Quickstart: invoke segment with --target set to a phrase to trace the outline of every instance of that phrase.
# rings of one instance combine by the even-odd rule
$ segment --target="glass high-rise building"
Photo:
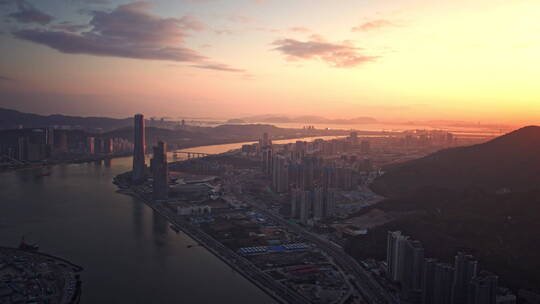
[[[141,114],[136,114],[134,117],[134,139],[133,162],[132,181],[135,183],[139,183],[144,180],[145,170],[145,133],[144,116]]]

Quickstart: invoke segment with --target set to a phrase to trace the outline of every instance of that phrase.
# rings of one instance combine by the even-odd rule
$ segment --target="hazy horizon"
[[[288,128],[301,128],[308,125],[313,125],[318,128],[345,129],[361,129],[366,128],[371,129],[383,126],[390,128],[406,129],[425,128],[445,129],[452,128],[477,129],[477,131],[496,131],[500,133],[508,132],[516,129],[535,124],[508,124],[477,121],[451,120],[394,120],[379,120],[375,117],[366,116],[344,117],[330,117],[319,115],[290,115],[283,113],[273,113],[256,115],[222,116],[208,117],[210,116],[149,116],[144,113],[138,113],[144,115],[145,120],[149,120],[153,119],[179,122],[185,119],[189,122],[196,121],[200,123],[227,123],[233,120],[242,120],[241,124],[265,124]],[[132,119],[133,113],[127,116],[94,115],[57,113],[58,112],[47,113],[27,112],[15,109],[4,108],[0,107],[0,109],[13,110],[28,114],[35,114],[45,116],[61,115],[72,117],[81,117],[86,118],[97,117],[117,119]]]

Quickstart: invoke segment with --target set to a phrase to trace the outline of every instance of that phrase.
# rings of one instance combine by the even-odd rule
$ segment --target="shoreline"
[[[293,301],[288,301],[276,293],[280,292],[292,297],[292,292],[280,283],[275,282],[273,278],[269,277],[254,266],[253,264],[223,245],[201,230],[195,227],[189,230],[188,223],[184,224],[172,218],[162,210],[160,210],[159,206],[138,194],[130,188],[126,188],[117,190],[118,193],[128,195],[135,198],[143,203],[164,218],[170,225],[183,233],[199,245],[203,247],[210,253],[219,259],[240,275],[249,281],[272,298],[278,303],[286,304],[289,303],[311,303],[300,295],[294,296]],[[276,291],[275,289],[269,287],[257,279],[257,275],[262,276],[258,279],[268,279],[268,283],[278,284],[280,290]],[[233,255],[228,258],[219,252],[218,249],[225,250],[225,253]],[[251,275],[248,271],[244,270],[242,266],[250,268],[253,273]],[[245,265],[237,265],[238,261]]]
[[[33,170],[62,165],[80,164],[89,163],[100,161],[116,159],[121,158],[133,156],[131,152],[129,153],[124,153],[116,155],[104,155],[90,159],[78,160],[73,160],[57,161],[50,163],[41,163],[31,164],[28,166],[12,169],[0,170],[0,174],[28,170]],[[177,147],[176,149],[167,151],[168,152],[174,152],[180,150],[218,145],[231,144],[238,144],[242,143],[255,142],[257,139],[247,138],[243,140],[231,140],[219,141],[214,143],[202,144],[187,144],[181,147]],[[280,138],[276,138],[275,141],[284,140],[290,140],[295,139],[310,138],[330,136],[346,136],[345,131],[338,132],[343,134],[312,135],[302,136],[287,136]]]
[[[67,264],[73,268],[75,272],[79,272],[84,271],[83,267],[73,263],[63,258],[49,254],[37,251],[30,251],[21,249],[14,247],[12,247],[0,246],[0,250],[4,249],[7,250],[14,250],[21,251],[27,253],[44,256],[44,257],[51,258],[55,259]]]
[[[10,247],[0,246],[0,251],[5,251],[19,254],[23,254],[36,257],[41,257],[42,259],[51,260],[56,263],[60,263],[60,267],[69,267],[70,269],[71,279],[75,281],[75,289],[71,296],[67,299],[69,304],[76,304],[80,303],[82,292],[82,281],[80,277],[80,273],[84,271],[83,267],[76,264],[63,258],[49,254],[37,251],[26,250],[14,247]],[[65,288],[62,292],[65,293]],[[64,300],[62,303],[66,303]],[[62,295],[65,296],[65,294]]]

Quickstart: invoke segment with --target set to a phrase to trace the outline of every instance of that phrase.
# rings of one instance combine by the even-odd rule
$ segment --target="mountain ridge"
[[[527,191],[538,188],[540,184],[540,126],[526,126],[482,144],[441,150],[425,157],[385,168],[386,173],[374,181],[371,188],[376,192],[389,196],[397,196],[410,194],[424,187],[438,187],[456,190],[462,190],[471,187],[477,187],[492,193],[506,189],[512,191]]]
[[[23,125],[26,127],[48,127],[56,125],[62,125],[79,126],[84,129],[91,130],[101,129],[106,131],[128,126],[132,123],[131,118],[124,118],[120,119],[116,118],[100,117],[96,117],[92,116],[88,117],[78,116],[73,116],[60,114],[42,115],[23,112],[11,109],[0,108],[0,129],[5,129],[14,128],[19,125]],[[98,128],[95,126],[101,126]]]

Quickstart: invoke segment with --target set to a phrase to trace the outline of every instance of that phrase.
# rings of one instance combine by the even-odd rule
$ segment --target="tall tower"
[[[405,255],[404,252],[404,244],[408,241],[408,236],[402,235],[401,231],[393,231],[395,232],[388,231],[387,238],[387,259],[388,275],[391,280],[395,282],[399,282],[403,276],[404,260]]]
[[[168,168],[166,152],[166,145],[163,141],[159,141],[156,147],[153,148],[153,157],[151,161],[151,165],[153,177],[153,198],[156,200],[164,200],[168,199]]]
[[[472,278],[477,276],[477,262],[471,255],[467,255],[463,252],[459,252],[455,258],[455,263],[454,267],[455,271],[452,294],[452,304],[466,303],[469,285]]]
[[[409,300],[417,303],[421,300],[422,290],[422,279],[424,274],[423,270],[424,266],[424,249],[421,243],[415,240],[407,240],[404,244],[404,259],[403,272],[401,280],[402,290],[404,296]]]
[[[132,181],[135,183],[140,183],[144,180],[145,162],[145,135],[144,116],[141,114],[136,114],[134,117],[134,143],[133,164]]]

